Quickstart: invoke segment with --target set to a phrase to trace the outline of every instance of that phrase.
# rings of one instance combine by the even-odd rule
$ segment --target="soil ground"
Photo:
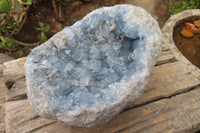
[[[165,22],[169,19],[170,15],[169,8],[168,8],[170,0],[126,0],[125,2],[126,4],[130,4],[141,7],[143,8],[153,16],[158,22],[160,26],[160,28],[162,28]]]
[[[42,22],[46,25],[50,25],[50,29],[47,33],[47,39],[51,37],[59,31],[63,29],[63,27],[70,26],[82,18],[88,13],[95,9],[105,6],[112,6],[118,4],[131,4],[137,6],[139,6],[143,8],[153,16],[158,22],[161,28],[162,28],[165,22],[170,16],[170,14],[168,10],[168,5],[170,0],[92,0],[87,0],[87,2],[80,1],[76,1],[64,4],[62,4],[62,20],[58,20],[55,12],[54,11],[52,3],[47,1],[42,2],[36,6],[32,6],[29,11],[27,20],[20,33],[16,36],[14,38],[20,41],[28,43],[33,43],[39,41],[38,37],[37,36],[40,32],[35,29],[39,27],[39,23]],[[23,56],[27,56],[33,47],[22,46],[22,47],[24,54]],[[15,51],[17,52],[13,52],[14,55],[17,55],[19,51]]]

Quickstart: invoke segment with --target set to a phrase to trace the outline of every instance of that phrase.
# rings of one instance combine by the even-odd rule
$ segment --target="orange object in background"
[[[192,33],[196,34],[200,32],[200,30],[198,28],[196,28],[196,25],[192,24],[192,23],[189,23],[187,22],[185,24],[187,30],[191,31]],[[199,21],[200,22],[200,21]],[[197,23],[197,22],[196,22]],[[200,24],[200,23],[199,23]]]
[[[196,27],[200,28],[200,20],[197,20],[193,21],[193,23]]]
[[[191,23],[186,22],[185,25],[187,28],[195,28],[195,25]]]
[[[189,32],[190,30],[191,32],[196,34],[200,32],[200,30],[199,29],[194,27],[195,28],[188,28]]]
[[[188,37],[189,38],[195,35],[190,31],[186,29],[183,29],[181,32],[181,33],[184,37]]]

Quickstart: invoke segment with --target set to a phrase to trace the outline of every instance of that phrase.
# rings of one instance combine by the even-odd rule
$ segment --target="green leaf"
[[[40,39],[42,39],[41,35],[39,34],[36,36]]]
[[[12,49],[13,47],[13,43],[10,42],[6,43],[7,47],[7,48]]]
[[[5,13],[6,13],[11,10],[12,6],[12,4],[11,0],[0,0],[0,14]]]
[[[49,26],[45,26],[44,31],[44,32],[48,32],[50,28]]]
[[[50,27],[49,26],[45,26],[44,23],[41,22],[39,23],[40,27],[36,29],[41,31],[41,33],[37,35],[40,40],[42,40],[46,39],[46,34],[45,33],[49,31]]]
[[[18,47],[20,45],[17,43],[15,43],[15,47]],[[21,49],[20,46],[19,49]]]
[[[15,27],[18,28],[19,27],[19,23],[16,22]]]
[[[5,22],[9,25],[13,25],[13,21],[9,19],[6,19]]]
[[[2,42],[0,42],[0,48],[3,49],[5,48],[5,44]]]
[[[9,39],[11,38],[5,37],[4,38],[5,42],[5,46],[6,48],[11,49],[13,48],[13,40]]]
[[[23,51],[20,51],[18,55],[19,58],[23,56],[24,52],[23,54]]]
[[[175,14],[182,11],[189,9],[196,9],[200,8],[200,0],[180,0],[177,2],[170,2],[169,5],[169,10],[171,13],[171,15]]]
[[[13,44],[11,43],[6,43],[7,47],[7,48],[12,49]]]
[[[41,32],[41,38],[42,40],[46,38],[46,36],[44,32]]]
[[[40,24],[40,28],[43,29],[44,27],[44,23],[41,22]]]
[[[19,23],[18,22],[14,22],[11,20],[7,19],[4,21],[8,24],[6,28],[9,29],[13,30],[11,29],[15,30],[19,30],[17,28],[19,27]]]

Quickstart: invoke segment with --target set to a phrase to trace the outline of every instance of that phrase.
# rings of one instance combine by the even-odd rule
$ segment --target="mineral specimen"
[[[65,28],[43,44],[32,50],[25,64],[25,71],[26,75],[28,100],[35,110],[40,115],[47,118],[54,119],[73,125],[90,127],[110,120],[113,116],[121,111],[128,106],[132,105],[142,94],[149,77],[152,68],[161,51],[161,42],[162,38],[160,29],[157,23],[146,11],[141,8],[130,5],[118,5],[111,7],[104,7],[93,11],[70,27]]]

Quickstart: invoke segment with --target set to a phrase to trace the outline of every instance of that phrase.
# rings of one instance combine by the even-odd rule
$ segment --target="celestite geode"
[[[144,9],[130,5],[119,5],[111,7],[104,7],[93,11],[85,16],[82,20],[78,21],[73,25],[65,28],[59,32],[46,42],[34,49],[27,58],[25,65],[25,69],[27,85],[28,100],[38,114],[47,118],[54,119],[73,125],[80,126],[93,126],[108,121],[115,115],[131,104],[141,96],[146,85],[152,68],[160,54],[161,48],[161,32],[158,24]]]

